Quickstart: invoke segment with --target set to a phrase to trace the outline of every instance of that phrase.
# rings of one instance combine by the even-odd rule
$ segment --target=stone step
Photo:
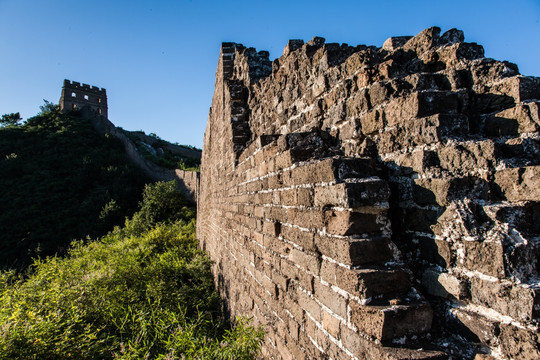
[[[499,347],[505,350],[508,358],[523,359],[540,359],[540,349],[539,344],[540,336],[538,332],[525,327],[521,324],[513,322],[503,321],[499,318],[490,316],[490,308],[485,308],[462,306],[457,306],[449,309],[450,316],[445,317],[450,321],[448,325],[453,332],[460,335],[460,339],[463,347],[472,348],[475,346],[481,346],[494,348]]]
[[[314,206],[321,207],[334,206],[348,208],[357,208],[367,206],[378,206],[383,207],[387,206],[387,202],[390,195],[390,190],[386,181],[379,178],[373,178],[367,180],[355,182],[343,183],[315,188],[314,197]]]
[[[393,255],[389,239],[384,237],[378,237],[362,239],[342,238],[332,237],[318,234],[315,238],[315,245],[320,253],[342,264],[352,266],[356,266],[374,264],[380,264],[389,261],[393,259]]]
[[[540,139],[533,137],[522,137],[518,136],[513,138],[502,141],[494,141],[494,155],[496,158],[498,164],[504,164],[504,167],[509,168],[529,166],[540,165],[540,158],[536,154],[540,153]]]
[[[475,93],[471,100],[471,106],[474,112],[485,114],[514,107],[515,105],[527,100],[538,100],[540,97],[540,80],[537,78],[518,75],[505,78],[500,81],[487,85],[484,84],[475,86]]]
[[[540,201],[540,189],[537,185],[537,180],[540,174],[540,166],[526,166],[528,167],[513,168],[509,168],[496,171],[495,176],[496,191],[501,197],[503,199],[511,201]]]
[[[339,266],[336,269],[336,278],[337,286],[353,295],[363,299],[391,298],[398,297],[408,293],[411,287],[409,280],[409,273],[399,266],[377,267],[362,269],[349,269]]]
[[[482,117],[481,131],[484,136],[490,137],[513,136],[524,133],[538,132],[540,129],[539,103],[535,101],[531,102],[521,103],[515,106],[493,114],[486,115]]]
[[[393,125],[386,128],[376,137],[379,152],[388,153],[397,151],[404,148],[443,142],[448,139],[456,139],[462,137],[468,132],[469,126],[469,120],[466,115],[458,114],[438,113],[430,116],[410,119],[406,122]]]
[[[443,352],[437,351],[418,349],[396,348],[387,347],[383,347],[383,352],[385,356],[385,359],[392,360],[446,360],[450,359],[449,355]]]
[[[398,305],[390,305],[380,306],[364,305],[354,302],[350,302],[351,312],[351,322],[358,328],[360,332],[373,337],[384,343],[392,343],[396,345],[406,343],[408,337],[422,334],[430,331],[433,314],[433,311],[428,303],[420,301],[420,302]]]

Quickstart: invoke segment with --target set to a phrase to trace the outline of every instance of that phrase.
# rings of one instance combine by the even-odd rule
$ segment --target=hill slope
[[[24,125],[0,127],[0,227],[0,268],[16,267],[21,268],[28,264],[32,257],[52,255],[63,250],[74,238],[94,237],[104,234],[116,225],[123,223],[125,217],[133,213],[140,199],[143,187],[147,180],[145,176],[127,160],[122,144],[116,138],[98,135],[89,122],[75,113],[61,114],[56,107],[49,104],[43,107],[40,114],[27,120]]]

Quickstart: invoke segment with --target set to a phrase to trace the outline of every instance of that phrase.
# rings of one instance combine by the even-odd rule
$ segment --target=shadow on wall
[[[391,191],[389,216],[392,224],[392,239],[399,249],[403,258],[434,308],[433,333],[440,344],[447,342],[454,344],[449,350],[473,357],[475,353],[491,353],[490,348],[502,345],[511,353],[518,355],[537,342],[524,332],[518,333],[508,324],[489,314],[490,309],[510,318],[530,321],[539,317],[538,305],[538,290],[526,284],[534,284],[540,271],[540,244],[537,239],[540,229],[537,219],[540,214],[539,195],[532,178],[540,162],[538,141],[530,138],[520,138],[517,132],[519,125],[515,119],[498,116],[479,116],[480,124],[471,124],[472,134],[479,134],[483,140],[463,143],[460,139],[461,135],[452,135],[440,128],[436,129],[442,146],[435,150],[418,149],[410,154],[408,160],[400,159],[400,164],[410,162],[411,166],[401,166],[392,161],[380,161],[386,169]],[[499,101],[505,97],[493,97],[488,101]],[[484,312],[477,308],[471,311],[477,304],[485,308]],[[487,139],[497,135],[493,142]],[[520,340],[531,345],[519,344]]]

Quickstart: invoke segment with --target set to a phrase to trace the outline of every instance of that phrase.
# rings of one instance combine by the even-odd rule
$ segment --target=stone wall
[[[159,166],[143,157],[139,152],[136,145],[126,135],[104,116],[99,115],[90,108],[83,108],[80,113],[90,121],[95,130],[102,135],[109,134],[119,139],[124,146],[127,155],[131,162],[141,169],[152,181],[170,181],[175,180],[177,184],[178,190],[184,194],[188,200],[196,203],[199,190],[199,172],[193,171],[186,171],[179,169],[170,169]]]
[[[215,89],[204,141],[198,209],[198,238],[213,260],[217,284],[232,316],[246,314],[267,327],[262,357],[281,359],[327,358],[340,359],[536,359],[540,357],[538,322],[540,311],[540,180],[539,103],[540,79],[520,76],[516,65],[484,58],[482,46],[464,42],[463,32],[453,28],[441,35],[438,28],[427,29],[413,37],[390,37],[381,48],[328,43],[317,37],[310,41],[290,40],[281,57],[270,62],[268,53],[233,43],[223,43],[216,75]]]

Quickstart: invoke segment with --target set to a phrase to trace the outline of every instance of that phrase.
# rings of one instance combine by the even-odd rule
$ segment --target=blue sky
[[[45,99],[57,103],[64,78],[106,88],[108,95],[110,121],[126,129],[152,132],[169,141],[201,147],[213,90],[215,73],[221,41],[232,41],[270,52],[271,59],[280,56],[288,39],[296,38],[308,40],[317,35],[331,42],[380,46],[390,36],[413,35],[430,26],[440,26],[443,32],[452,27],[464,30],[466,41],[483,44],[487,57],[517,63],[522,74],[540,76],[540,0],[396,1],[219,1],[193,1],[53,0],[0,0],[0,113],[20,112],[25,119],[36,114]]]

